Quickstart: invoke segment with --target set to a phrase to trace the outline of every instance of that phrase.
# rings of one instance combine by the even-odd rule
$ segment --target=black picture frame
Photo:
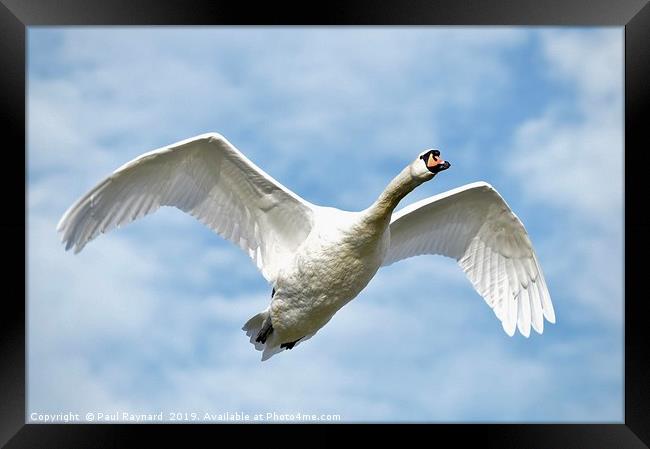
[[[421,437],[429,441],[452,441],[461,446],[479,438],[481,446],[507,448],[647,448],[650,443],[650,373],[647,344],[648,301],[644,295],[645,273],[644,255],[649,253],[650,218],[646,218],[642,172],[650,152],[650,139],[646,130],[650,111],[650,7],[647,0],[412,0],[405,1],[338,0],[316,5],[306,2],[261,2],[255,5],[223,1],[157,0],[0,0],[0,111],[2,115],[3,157],[1,182],[4,206],[0,227],[5,241],[4,288],[3,311],[0,315],[0,443],[10,447],[124,447],[151,443],[151,438],[169,439],[179,435],[182,439],[209,437],[217,431],[220,439],[239,436],[225,433],[275,432],[289,426],[177,425],[57,425],[25,424],[26,298],[26,197],[19,193],[26,185],[26,162],[25,97],[26,27],[40,25],[291,25],[517,25],[625,26],[625,418],[622,424],[501,424],[417,425],[408,429],[411,438]],[[380,438],[397,426],[373,426],[372,433]],[[351,427],[343,425],[330,425],[325,432],[329,435]],[[316,425],[302,425],[290,429],[314,429]],[[10,163],[10,156],[16,156],[18,164]]]

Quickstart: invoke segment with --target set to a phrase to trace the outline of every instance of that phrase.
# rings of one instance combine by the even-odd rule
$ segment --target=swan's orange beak
[[[447,161],[440,158],[440,150],[433,149],[420,156],[420,158],[425,164],[425,165],[430,172],[436,174],[441,171],[445,170],[449,168],[451,164]]]
[[[438,165],[442,165],[445,164],[445,161],[438,157],[434,156],[432,151],[432,153],[430,153],[428,158],[426,162],[427,167],[431,169]]]

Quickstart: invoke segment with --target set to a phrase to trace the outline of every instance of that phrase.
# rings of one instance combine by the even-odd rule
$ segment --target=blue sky
[[[138,413],[157,412],[336,413],[345,421],[512,422],[623,422],[623,28],[375,27],[262,28],[246,27],[202,28],[31,28],[28,44],[28,413],[123,411]],[[240,327],[268,303],[271,290],[245,254],[178,210],[168,208],[91,242],[79,256],[64,252],[54,227],[68,206],[118,166],[146,151],[208,131],[220,132],[263,169],[310,202],[356,211],[369,206],[392,178],[423,149],[437,146],[453,167],[407,196],[403,205],[470,182],[484,180],[494,185],[526,225],[546,275],[558,321],[546,327],[543,335],[509,337],[453,260],[430,256],[417,257],[381,269],[368,287],[309,342],[262,364]]]

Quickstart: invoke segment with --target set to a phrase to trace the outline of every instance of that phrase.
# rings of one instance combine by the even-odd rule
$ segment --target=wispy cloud
[[[541,34],[542,55],[548,62],[546,75],[560,85],[561,96],[539,115],[521,124],[515,135],[511,172],[522,178],[522,185],[535,200],[582,214],[589,214],[588,218],[600,218],[599,223],[620,226],[621,222],[623,186],[622,166],[623,119],[622,98],[623,76],[623,49],[622,30],[597,31],[549,32]]]

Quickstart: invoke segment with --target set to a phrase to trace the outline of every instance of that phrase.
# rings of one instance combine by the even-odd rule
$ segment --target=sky
[[[34,414],[85,413],[161,413],[168,422],[174,413],[337,414],[347,422],[623,422],[623,28],[429,27],[316,27],[312,28],[196,27],[190,28],[30,27],[28,34],[28,265],[27,270],[28,422]],[[452,259],[421,255],[381,269],[365,290],[308,342],[262,363],[240,326],[268,305],[271,288],[243,252],[179,210],[167,208],[94,240],[78,255],[65,251],[54,228],[66,208],[116,168],[147,151],[205,132],[220,132],[261,168],[311,203],[359,211],[372,203],[390,180],[426,148],[436,147],[453,167],[408,195],[398,207],[471,182],[486,180],[498,190],[526,226],[547,279],[558,323],[545,323],[544,335],[510,337]]]

